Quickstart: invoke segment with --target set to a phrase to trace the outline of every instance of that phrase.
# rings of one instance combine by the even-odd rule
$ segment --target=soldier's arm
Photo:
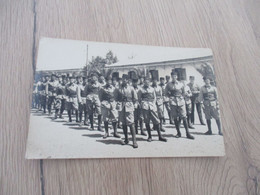
[[[77,98],[79,103],[82,103],[81,92],[80,94],[81,91],[80,86],[77,86]]]
[[[198,101],[201,102],[203,101],[203,86],[202,88],[201,86],[200,91],[198,98]]]
[[[165,88],[165,95],[166,97],[170,97],[169,92],[169,84],[167,84]]]
[[[49,85],[47,81],[46,83],[45,92],[47,96],[48,94],[48,87]]]

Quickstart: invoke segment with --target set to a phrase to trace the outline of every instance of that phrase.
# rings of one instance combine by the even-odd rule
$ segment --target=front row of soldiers
[[[96,113],[98,121],[97,130],[103,131],[101,124],[103,119],[105,131],[104,138],[109,137],[109,125],[111,122],[114,132],[114,137],[120,138],[117,132],[117,128],[122,125],[124,135],[125,139],[123,143],[129,144],[128,133],[128,127],[132,135],[133,147],[138,148],[136,137],[139,126],[141,135],[147,135],[143,129],[144,122],[148,136],[148,142],[152,141],[152,137],[151,133],[152,129],[157,131],[159,140],[165,142],[168,140],[161,135],[164,130],[163,125],[165,121],[164,116],[164,106],[169,116],[170,123],[175,125],[177,132],[176,137],[181,137],[180,126],[182,121],[186,132],[186,136],[189,140],[195,138],[190,134],[189,129],[194,129],[194,108],[196,107],[201,125],[205,125],[202,115],[201,109],[203,108],[207,122],[208,130],[205,134],[212,135],[211,124],[212,116],[216,121],[220,135],[222,135],[219,113],[218,99],[216,87],[212,86],[209,77],[204,77],[205,85],[201,87],[194,83],[194,77],[190,76],[190,83],[186,85],[177,80],[177,73],[173,71],[171,74],[171,81],[166,78],[168,82],[164,84],[164,78],[160,78],[160,82],[158,85],[157,80],[152,80],[149,76],[142,78],[135,78],[129,79],[128,75],[124,74],[122,80],[116,81],[109,76],[105,79],[103,76],[98,79],[97,74],[92,73],[88,79],[79,74],[76,78],[71,74],[67,77],[63,75],[59,77],[55,74],[51,74],[51,78],[47,75],[35,84],[33,104],[46,114],[46,105],[49,114],[52,115],[52,107],[55,111],[54,119],[61,118],[66,107],[70,123],[72,119],[73,112],[75,112],[76,120],[80,125],[88,125],[89,120],[91,129],[94,129],[94,116]],[[153,127],[149,126],[152,121]]]

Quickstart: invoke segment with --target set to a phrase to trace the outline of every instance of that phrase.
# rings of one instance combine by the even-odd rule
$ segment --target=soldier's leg
[[[59,118],[63,119],[61,118],[64,118],[62,116],[65,109],[66,101],[67,100],[63,99],[61,101],[61,105]]]
[[[157,131],[158,135],[160,141],[165,141],[166,143],[167,139],[162,136],[161,133],[160,124],[161,126],[161,120],[159,120],[159,118],[156,112],[152,110],[150,110],[150,118],[152,121],[154,125],[155,130]]]
[[[148,135],[148,137],[147,141],[150,142],[152,141],[151,129],[150,124],[150,115],[149,117],[150,113],[150,110],[146,110],[144,109],[142,110],[144,121]]]
[[[142,135],[146,136],[147,135],[143,129],[143,118],[140,118],[139,123],[140,128],[141,132],[141,136]]]
[[[93,121],[94,123],[93,119],[94,121],[93,110],[93,105],[91,100],[86,100],[86,107],[89,118],[90,124],[91,129],[94,130],[94,126]]]
[[[212,135],[211,122],[211,110],[210,106],[208,106],[204,105],[204,111],[207,124],[208,130],[209,131],[205,132],[205,135]]]
[[[102,117],[101,112],[101,103],[98,96],[96,98],[95,96],[95,101],[94,102],[98,117],[98,131],[104,132],[103,131],[103,130],[101,126]]]
[[[163,126],[164,113],[163,112],[163,104],[161,105],[157,105],[157,109],[158,115],[160,122],[159,121],[160,130],[163,132],[165,132],[165,130]],[[156,130],[156,127],[155,128]]]
[[[196,103],[196,107],[200,122],[201,125],[205,125],[205,123],[202,116],[202,112],[201,103]]]
[[[174,120],[174,124],[177,131],[177,135],[176,136],[177,138],[181,137],[180,126],[179,120],[178,119],[177,106],[171,105],[171,116],[172,116]]]
[[[108,125],[108,121],[104,121],[105,133],[105,135],[103,137],[104,139],[108,137],[109,137]]]
[[[196,139],[190,134],[187,120],[186,115],[187,117],[187,115],[185,107],[185,105],[181,105],[183,106],[178,106],[178,113],[179,117],[183,120],[183,124],[186,132],[186,137],[189,139]]]
[[[147,123],[145,122],[146,129],[148,134],[148,137],[147,141],[150,142],[152,141],[152,137],[151,132],[150,123],[149,122]]]
[[[61,99],[57,98],[59,99],[56,99],[54,107],[55,109],[55,114],[54,119],[57,119],[58,118],[58,114],[61,107]]]
[[[219,135],[223,135],[222,132],[221,126],[220,119],[216,119],[216,122],[218,127]]]
[[[220,135],[224,135],[222,134],[221,125],[220,118],[219,109],[217,109],[217,108],[212,106],[211,112],[212,116],[216,121],[216,123],[218,127],[219,136]]]
[[[191,129],[195,129],[192,124],[191,121],[192,108],[192,104],[190,103],[188,104],[186,104],[186,108],[187,118],[188,127]]]
[[[166,107],[169,118],[169,120],[170,124],[174,124],[173,119],[172,112],[171,111],[171,107],[169,102],[165,102],[165,107]]]
[[[51,108],[53,100],[53,97],[51,96],[48,98],[47,107],[49,115],[51,114]]]
[[[112,126],[114,131],[114,137],[119,138],[120,138],[120,137],[117,132],[117,124],[119,115],[118,113],[118,109],[117,111],[116,106],[115,103],[112,107],[111,105],[110,115],[109,119],[110,118],[112,122]]]
[[[138,120],[139,122],[138,115],[138,108],[135,108],[134,112],[134,116],[135,120],[134,119],[135,125],[136,134],[138,134]]]
[[[124,143],[124,144],[128,144],[129,143],[127,129],[127,125],[125,125],[123,124],[122,126],[125,138]]]
[[[192,124],[195,124],[195,117],[194,119],[195,115],[194,113],[195,111],[195,104],[193,100],[191,103],[191,109],[190,120]]]

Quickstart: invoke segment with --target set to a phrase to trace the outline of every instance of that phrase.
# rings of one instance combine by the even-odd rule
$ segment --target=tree
[[[118,60],[116,56],[114,55],[112,51],[109,51],[106,55],[106,57],[104,58],[100,56],[92,57],[92,59],[89,63],[89,64],[84,67],[84,71],[91,72],[97,72],[104,75],[104,68],[106,64],[109,65],[118,62]]]

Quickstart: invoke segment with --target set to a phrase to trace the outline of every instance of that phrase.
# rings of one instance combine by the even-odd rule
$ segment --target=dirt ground
[[[129,136],[130,140],[129,145],[122,145],[123,137],[123,133],[122,129],[118,129],[121,138],[117,138],[113,137],[113,130],[110,128],[110,137],[103,139],[104,132],[101,132],[96,130],[92,131],[89,127],[85,126],[80,127],[76,122],[67,123],[68,119],[67,115],[64,113],[64,119],[60,119],[52,120],[53,116],[49,116],[35,110],[32,110],[30,121],[30,127],[27,145],[26,158],[33,159],[43,159],[47,158],[51,159],[58,158],[118,158],[125,157],[129,158],[142,157],[166,157],[201,156],[221,156],[225,155],[223,136],[218,135],[217,127],[214,120],[212,120],[212,125],[213,135],[204,135],[203,133],[207,131],[207,127],[198,124],[198,118],[195,118],[195,129],[190,129],[190,131],[195,138],[195,140],[190,140],[186,138],[185,130],[182,125],[181,128],[182,138],[175,138],[176,130],[173,125],[170,125],[168,119],[165,126],[166,132],[161,133],[167,138],[167,142],[158,141],[157,131],[152,131],[153,141],[151,142],[147,142],[147,136],[137,135],[137,142],[139,147],[135,150],[132,146],[132,140],[129,130]]]

